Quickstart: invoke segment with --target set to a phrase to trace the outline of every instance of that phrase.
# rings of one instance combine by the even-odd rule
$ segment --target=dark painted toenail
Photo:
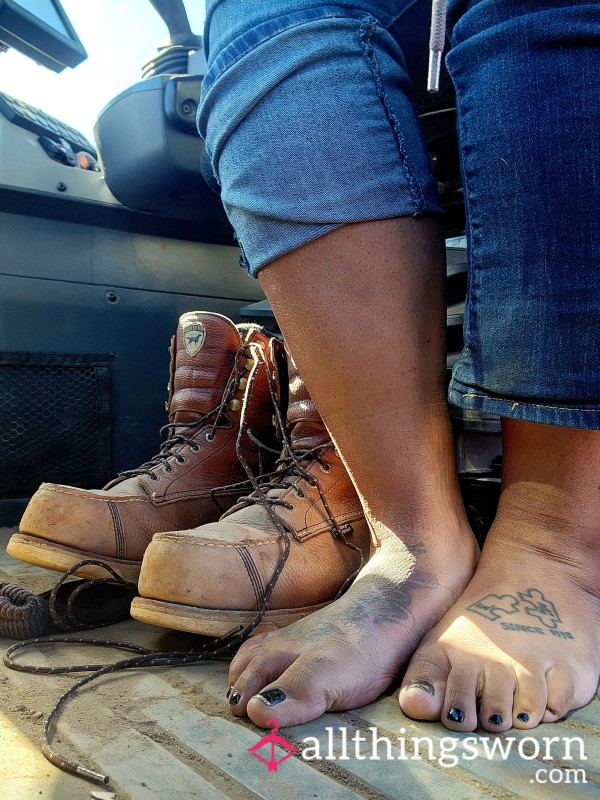
[[[525,712],[519,712],[521,713],[517,714],[517,719],[518,719],[524,722],[528,722],[529,720],[529,714]]]
[[[235,692],[235,693],[231,695],[229,699],[229,703],[233,705],[237,705],[241,699],[241,695],[237,692]]]
[[[226,697],[228,700],[232,692],[233,688],[234,687],[230,686],[227,691],[226,696]]]
[[[465,716],[464,712],[460,709],[456,707],[452,707],[448,712],[447,719],[456,722],[460,723],[464,722]]]
[[[493,713],[488,719],[488,721],[493,724],[499,726],[503,724],[503,719],[501,715],[497,713]]]
[[[414,680],[409,684],[409,688],[416,687],[421,689],[427,692],[431,695],[435,695],[435,690],[433,685],[431,682],[424,680]]]
[[[286,695],[284,691],[276,687],[257,694],[256,697],[269,706],[273,706],[282,702],[286,699]]]

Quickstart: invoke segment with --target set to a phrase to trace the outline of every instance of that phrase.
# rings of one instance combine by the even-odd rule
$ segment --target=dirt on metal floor
[[[351,798],[409,800],[470,800],[522,798],[536,800],[600,800],[600,703],[597,699],[559,724],[542,726],[533,732],[512,731],[498,738],[481,731],[466,735],[451,734],[438,723],[418,724],[402,715],[393,693],[360,710],[325,715],[316,721],[277,732],[298,752],[272,770],[248,751],[269,733],[227,713],[227,662],[212,662],[191,667],[141,670],[108,676],[80,691],[59,718],[53,744],[59,752],[110,776],[109,786],[97,786],[64,773],[50,764],[39,751],[42,721],[58,697],[78,676],[25,674],[0,666],[0,800],[80,800],[105,792],[119,800],[250,800],[257,797],[266,800],[346,800]],[[200,641],[129,620],[84,636],[130,641],[156,650],[191,648]],[[24,651],[18,658],[39,664],[83,663],[123,657],[122,651],[95,651],[88,646],[56,645]],[[0,581],[17,582],[38,594],[55,584],[58,575],[17,562],[3,552],[11,530],[0,529]],[[283,759],[287,751],[278,744],[274,749],[275,760]],[[257,753],[270,760],[269,741]],[[488,750],[495,745],[506,751],[490,757]],[[3,651],[13,642],[0,638]]]

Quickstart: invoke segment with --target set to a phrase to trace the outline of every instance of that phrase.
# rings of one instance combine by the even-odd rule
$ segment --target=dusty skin
[[[244,644],[231,664],[229,702],[233,713],[239,716],[246,714],[258,725],[265,726],[275,712],[257,693],[277,689],[285,692],[285,700],[277,702],[276,715],[282,726],[298,724],[315,718],[326,712],[353,708],[372,702],[389,686],[414,650],[424,631],[429,629],[462,590],[472,573],[477,556],[475,540],[462,529],[445,532],[438,548],[431,555],[420,541],[408,548],[384,526],[378,525],[378,548],[349,591],[332,605],[280,631],[255,636]],[[442,567],[451,556],[462,567],[450,573]]]

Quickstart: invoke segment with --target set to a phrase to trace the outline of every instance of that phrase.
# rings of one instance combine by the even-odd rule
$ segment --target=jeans
[[[600,202],[600,140],[596,132],[600,109],[600,2],[596,0],[450,0],[448,22],[450,49],[445,62],[456,92],[460,158],[466,205],[469,270],[463,351],[453,371],[449,399],[461,407],[523,420],[571,427],[600,429],[600,234],[595,218]],[[252,275],[269,262],[332,229],[349,222],[440,213],[436,186],[416,118],[426,74],[429,0],[341,0],[328,6],[313,0],[214,0],[208,6],[205,42],[209,67],[197,123],[205,142],[205,169],[220,193],[241,245],[244,262]]]

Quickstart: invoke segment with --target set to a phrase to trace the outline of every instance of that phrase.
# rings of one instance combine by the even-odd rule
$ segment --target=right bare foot
[[[441,536],[423,536],[407,547],[384,525],[377,526],[377,550],[345,595],[331,605],[279,631],[257,635],[243,645],[231,664],[229,701],[233,714],[247,715],[262,728],[275,714],[281,726],[300,724],[315,718],[327,711],[355,708],[371,702],[387,688],[409,659],[423,635],[436,623],[461,593],[473,573],[479,550],[470,529],[459,523],[452,532],[445,530]]]

